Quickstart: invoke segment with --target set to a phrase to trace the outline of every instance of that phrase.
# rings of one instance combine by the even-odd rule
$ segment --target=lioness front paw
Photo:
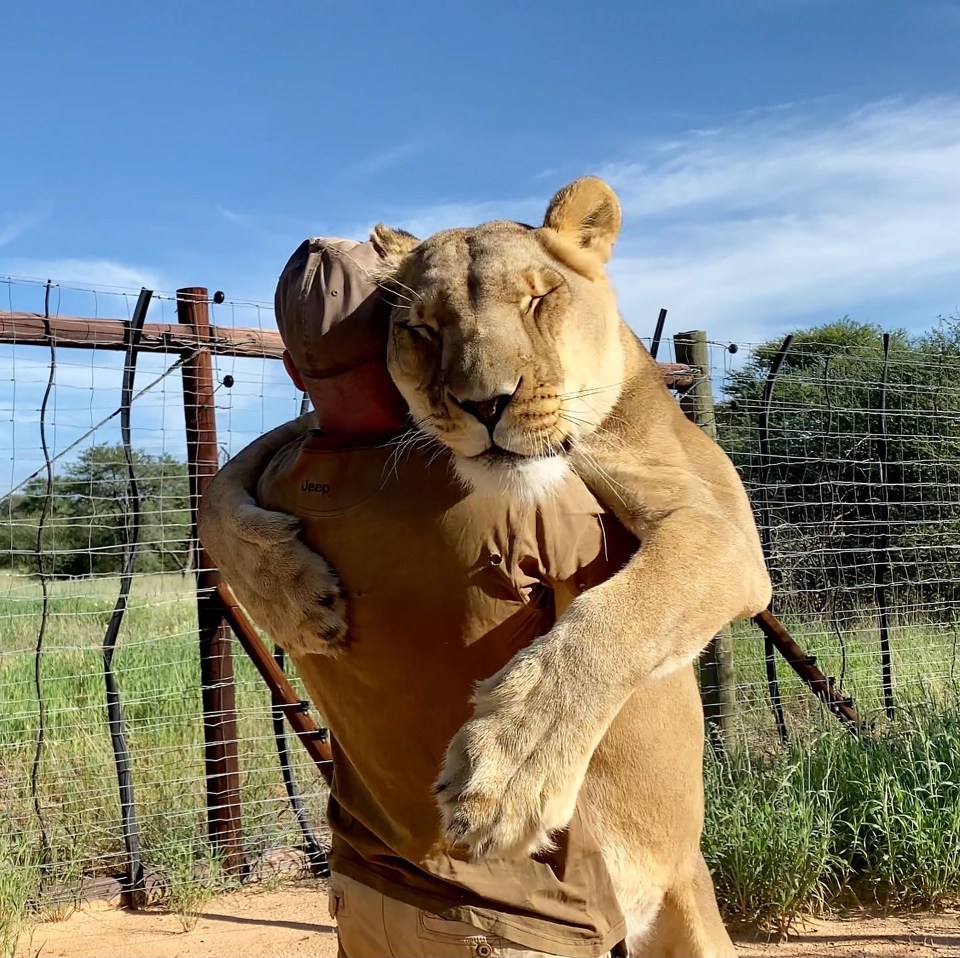
[[[255,623],[289,653],[336,654],[344,645],[347,628],[346,598],[336,574],[324,558],[308,548],[298,536],[299,522],[293,517],[244,503],[223,519],[220,515],[208,516],[201,526],[202,540],[219,568],[224,580]]]
[[[254,621],[269,634],[274,641],[289,653],[337,654],[345,646],[347,629],[347,601],[337,576],[326,560],[311,550],[298,539],[292,539],[282,546],[265,549],[257,555],[254,581],[243,591],[249,593],[246,599],[238,591],[238,597],[247,608]]]
[[[590,748],[577,727],[578,715],[563,706],[564,694],[552,695],[551,689],[560,692],[534,655],[519,659],[479,688],[473,717],[459,730],[450,743],[436,789],[447,841],[465,848],[476,858],[496,854],[531,854],[552,846],[551,835],[569,824],[589,760]]]

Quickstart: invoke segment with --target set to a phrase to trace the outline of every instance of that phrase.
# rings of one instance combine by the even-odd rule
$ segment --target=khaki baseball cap
[[[275,296],[275,317],[284,344],[300,374],[314,379],[334,376],[376,359],[385,359],[389,312],[380,296],[380,289],[370,276],[381,261],[371,243],[328,237],[314,237],[304,241],[290,257],[279,278]]]

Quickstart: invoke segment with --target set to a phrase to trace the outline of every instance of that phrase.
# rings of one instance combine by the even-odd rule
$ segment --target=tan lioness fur
[[[372,236],[383,260],[383,279],[395,293],[387,363],[418,427],[450,448],[458,474],[478,491],[544,501],[566,469],[572,469],[640,541],[640,550],[618,574],[577,598],[554,627],[478,688],[474,715],[452,740],[438,783],[438,799],[449,838],[476,853],[535,850],[568,822],[578,796],[597,834],[629,925],[631,956],[697,958],[734,955],[699,848],[703,816],[702,717],[691,663],[721,626],[767,607],[770,587],[750,506],[736,471],[718,446],[686,419],[665,387],[656,365],[620,317],[604,269],[622,220],[616,196],[603,181],[584,177],[556,194],[539,229],[505,221],[438,233],[424,241],[380,225]],[[203,541],[252,613],[267,608],[276,640],[318,651],[316,635],[335,636],[342,623],[329,567],[298,543],[289,519],[257,510],[248,495],[263,462],[290,430],[252,446],[224,469],[204,503]],[[236,544],[241,538],[262,546],[258,560]],[[292,602],[288,593],[291,571],[297,581]]]

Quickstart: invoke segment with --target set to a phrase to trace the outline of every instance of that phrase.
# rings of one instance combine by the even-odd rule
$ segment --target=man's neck
[[[408,418],[407,407],[388,374],[385,363],[368,363],[336,377],[321,379],[307,379],[305,383],[321,426],[327,435],[347,435],[367,433],[399,433],[406,427]]]
[[[398,434],[406,428],[406,421],[394,415],[371,415],[370,409],[364,409],[362,415],[350,415],[346,410],[318,412],[314,415],[319,427],[327,436],[345,436],[370,433],[385,434]]]

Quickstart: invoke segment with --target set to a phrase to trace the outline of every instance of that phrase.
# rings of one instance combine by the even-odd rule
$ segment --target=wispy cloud
[[[387,211],[380,217],[391,226],[401,228],[419,237],[424,238],[443,229],[472,226],[492,219],[511,219],[538,224],[542,219],[547,201],[541,197],[478,202],[447,202],[417,209],[399,208]],[[342,235],[365,239],[378,220],[372,219],[350,227]]]
[[[790,324],[831,320],[847,313],[899,322],[891,313],[897,304],[914,303],[916,322],[931,324],[939,311],[953,311],[960,296],[960,124],[960,97],[944,97],[914,101],[888,100],[843,113],[828,99],[748,112],[732,122],[634,146],[622,162],[601,164],[594,170],[616,188],[624,209],[624,229],[610,267],[624,315],[647,333],[660,306],[668,306],[676,323],[704,328],[717,337],[746,342],[769,338]],[[425,208],[384,211],[383,218],[422,237],[444,228],[504,217],[539,223],[554,187],[545,174],[536,187],[544,194],[499,201],[443,203]],[[374,220],[349,227],[344,235],[366,236]]]
[[[358,159],[343,172],[344,179],[351,180],[361,176],[366,177],[374,175],[395,167],[420,154],[437,141],[435,137],[422,137],[400,143]]]
[[[57,283],[76,284],[85,288],[104,287],[131,290],[144,286],[157,290],[170,290],[172,286],[168,279],[160,272],[151,268],[104,259],[68,258],[44,259],[12,259],[0,259],[0,275],[33,279],[49,279]]]
[[[960,109],[960,96],[909,101],[889,100],[842,113],[833,101],[798,103],[748,113],[734,121],[632,146],[618,163],[598,163],[593,170],[615,185],[624,207],[624,230],[610,265],[623,313],[643,333],[648,333],[659,306],[669,307],[672,325],[706,328],[712,336],[745,342],[769,338],[793,323],[830,320],[846,313],[890,323],[931,324],[938,312],[953,312],[960,303]],[[207,270],[230,296],[271,300],[276,276],[298,240],[312,231],[363,239],[379,218],[423,237],[444,228],[503,218],[539,223],[552,191],[563,183],[546,171],[516,197],[473,201],[469,195],[425,207],[361,208],[355,222],[284,223],[274,229],[267,219],[220,206],[219,215],[257,239],[241,275],[229,266]],[[81,258],[21,260],[0,258],[0,273],[92,286],[173,288],[174,283],[154,268],[107,259]],[[899,304],[910,304],[912,317],[894,313]],[[10,225],[0,216],[0,238]]]
[[[929,293],[930,286],[960,279],[960,99],[944,98],[910,103],[889,100],[826,122],[797,108],[746,118],[741,122],[645,146],[634,161],[608,165],[599,171],[618,191],[624,206],[625,230],[611,269],[626,313],[645,316],[664,304],[691,322],[743,341],[768,337],[775,326],[820,311],[826,320],[855,310],[858,304]]]
[[[52,203],[48,203],[29,211],[23,211],[7,213],[0,213],[0,247],[16,240],[29,230],[43,221],[51,214],[53,207]]]
[[[218,204],[216,208],[217,213],[225,220],[232,225],[239,226],[246,229],[253,228],[257,225],[257,221],[255,217],[250,215],[236,212]]]

